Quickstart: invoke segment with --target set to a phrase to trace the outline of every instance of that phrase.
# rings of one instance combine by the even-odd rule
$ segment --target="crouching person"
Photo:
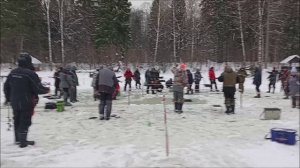
[[[96,79],[96,90],[100,95],[100,102],[99,106],[100,120],[109,120],[110,118],[112,107],[112,96],[117,85],[118,85],[118,81],[116,77],[114,72],[110,69],[106,68],[102,68],[104,69],[99,70],[99,73]]]
[[[226,111],[224,112],[227,114],[234,114],[235,108],[235,98],[236,86],[235,88],[236,83],[240,83],[238,81],[238,76],[236,72],[234,72],[230,66],[226,66],[225,69],[225,70],[218,79],[221,82],[223,82],[223,89],[225,100]]]
[[[181,64],[179,68],[180,69],[175,70],[174,75],[173,93],[174,97],[175,112],[178,113],[183,113],[182,108],[184,101],[183,93],[184,91],[184,87],[187,86],[188,82],[188,80],[186,70],[186,66],[185,64]]]
[[[33,68],[30,55],[26,53],[23,53],[18,60],[18,68],[12,70],[8,76],[6,81],[4,85],[4,91],[6,99],[6,103],[10,103],[12,107],[13,111],[14,126],[15,140],[15,144],[17,144],[22,148],[23,148],[29,145],[33,145],[36,143],[33,141],[27,141],[27,136],[29,128],[31,125],[31,121],[35,105],[37,104],[38,98],[37,94],[44,94],[49,93],[49,88],[42,86],[41,82],[37,74],[32,70]]]

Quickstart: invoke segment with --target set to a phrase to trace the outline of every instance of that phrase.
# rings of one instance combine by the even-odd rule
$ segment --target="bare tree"
[[[238,9],[239,21],[239,27],[241,39],[242,49],[243,59],[244,65],[246,61],[246,54],[245,45],[244,38],[243,29],[242,22],[241,9],[240,0],[237,0]]]
[[[44,0],[44,3],[46,7],[47,23],[48,35],[48,39],[49,55],[49,60],[51,71],[52,69],[53,61],[52,56],[52,52],[51,37],[50,21],[50,13],[49,15],[50,11],[49,13],[50,9],[50,4],[51,0]]]
[[[61,51],[62,63],[64,66],[65,62],[65,57],[64,42],[64,0],[57,0],[59,9],[59,16],[61,36]]]

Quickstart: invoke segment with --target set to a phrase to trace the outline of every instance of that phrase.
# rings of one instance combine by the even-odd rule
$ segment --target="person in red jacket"
[[[129,90],[131,90],[131,85],[132,77],[134,77],[133,73],[131,72],[130,68],[127,68],[127,69],[124,74],[125,79],[125,83],[124,90],[125,92],[128,84],[129,86]]]
[[[217,87],[216,80],[215,72],[214,71],[214,67],[211,67],[209,70],[209,77],[211,84],[211,90],[212,92],[213,83],[215,86],[215,90],[218,91],[219,91]]]

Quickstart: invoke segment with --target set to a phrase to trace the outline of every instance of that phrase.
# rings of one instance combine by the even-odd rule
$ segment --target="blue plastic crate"
[[[287,144],[290,145],[294,145],[296,142],[296,135],[297,137],[296,133],[297,131],[293,129],[277,128],[272,128],[271,131],[271,140],[274,141],[281,143]]]

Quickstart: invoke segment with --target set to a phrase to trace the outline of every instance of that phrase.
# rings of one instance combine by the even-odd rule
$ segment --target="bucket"
[[[64,110],[64,102],[62,101],[57,101],[56,104],[56,108],[57,112],[63,112]]]
[[[294,145],[296,142],[296,133],[297,131],[292,129],[276,128],[272,128],[271,131],[271,140],[274,141],[281,143],[287,144],[290,145]]]
[[[280,120],[281,114],[281,109],[277,108],[264,108],[264,110],[262,114],[260,116],[261,119],[266,120]]]

